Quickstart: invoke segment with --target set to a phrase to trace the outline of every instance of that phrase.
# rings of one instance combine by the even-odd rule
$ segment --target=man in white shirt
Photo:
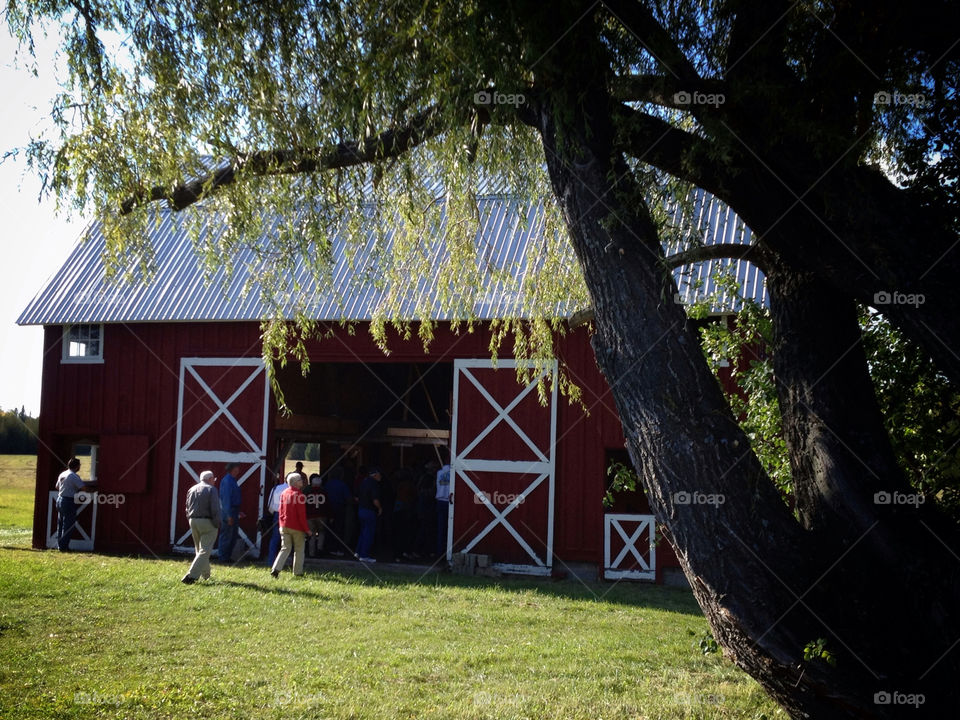
[[[81,464],[79,459],[73,457],[69,461],[66,469],[58,476],[56,487],[58,494],[56,503],[57,509],[57,529],[58,547],[60,552],[68,552],[76,518],[76,510],[75,497],[76,493],[89,489],[94,490],[96,485],[83,482],[78,474]]]
[[[278,525],[280,504],[280,498],[284,491],[290,488],[289,479],[291,475],[300,473],[289,473],[284,482],[275,486],[268,499],[267,510],[271,517],[270,520],[272,526],[267,561],[267,565],[272,567],[275,559],[279,552],[281,543],[281,537]]]

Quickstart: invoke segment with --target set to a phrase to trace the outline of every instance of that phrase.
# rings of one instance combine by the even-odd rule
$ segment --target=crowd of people
[[[265,541],[269,536],[267,562],[272,576],[277,577],[291,556],[293,574],[302,576],[305,557],[354,558],[362,562],[435,560],[446,552],[450,489],[450,467],[433,461],[416,466],[397,469],[385,478],[378,467],[335,465],[321,473],[306,474],[302,461],[271,490],[260,529]],[[241,493],[236,474],[240,466],[228,463],[218,493],[214,472],[207,470],[187,493],[185,508],[195,548],[195,558],[182,582],[189,584],[209,577],[214,542],[219,534],[218,557],[225,561],[231,560],[241,513]]]

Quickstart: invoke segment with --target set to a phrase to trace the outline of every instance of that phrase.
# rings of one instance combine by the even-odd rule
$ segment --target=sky
[[[39,411],[43,328],[16,326],[17,317],[50,277],[60,268],[86,225],[85,218],[57,216],[53,199],[38,201],[41,184],[36,176],[26,174],[26,163],[21,159],[0,162],[0,205],[3,219],[0,225],[0,409],[24,408],[35,417]],[[0,155],[27,144],[32,133],[37,135],[45,125],[49,104],[57,89],[54,73],[56,37],[37,38],[37,78],[24,66],[25,62],[14,63],[16,43],[0,23]]]

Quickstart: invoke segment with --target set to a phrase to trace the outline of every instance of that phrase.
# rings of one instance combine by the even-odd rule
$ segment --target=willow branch
[[[232,184],[242,175],[271,176],[307,173],[355,166],[398,156],[440,134],[444,128],[440,111],[434,106],[418,114],[405,126],[389,129],[364,140],[338,143],[327,147],[298,150],[269,150],[248,153],[200,177],[172,187],[157,186],[131,196],[121,204],[121,214],[128,214],[141,205],[165,199],[173,210],[181,210],[209,196],[222,187]]]

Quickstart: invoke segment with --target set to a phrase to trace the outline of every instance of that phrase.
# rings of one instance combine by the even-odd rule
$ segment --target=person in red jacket
[[[280,500],[279,523],[281,538],[281,549],[271,569],[271,576],[277,578],[289,555],[293,551],[293,572],[295,576],[303,576],[305,539],[309,531],[306,513],[306,499],[302,490],[304,483],[301,473],[293,472],[287,475],[286,480],[290,487],[282,493]]]

